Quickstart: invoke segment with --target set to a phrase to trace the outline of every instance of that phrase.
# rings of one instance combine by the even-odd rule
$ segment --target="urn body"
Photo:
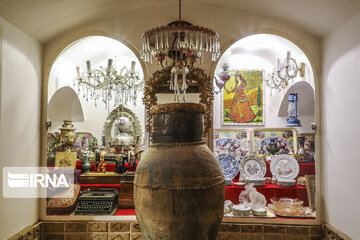
[[[223,174],[216,159],[213,154],[203,141],[203,120],[204,106],[200,104],[181,103],[183,104],[170,104],[158,105],[151,109],[153,121],[152,135],[153,139],[151,148],[144,153],[136,171],[134,183],[134,199],[136,215],[142,232],[143,239],[150,240],[160,239],[165,240],[187,240],[191,239],[202,240],[213,240],[217,239],[218,230],[223,216],[225,181]]]

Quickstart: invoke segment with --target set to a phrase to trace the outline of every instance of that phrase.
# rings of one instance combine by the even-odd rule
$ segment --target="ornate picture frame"
[[[132,132],[131,133],[133,137],[133,142],[136,146],[140,145],[143,140],[141,125],[139,120],[135,113],[128,108],[122,105],[119,105],[110,113],[107,120],[104,124],[103,131],[105,135],[105,140],[106,144],[110,144],[112,141],[111,131],[115,121],[117,119],[120,117],[127,117],[132,120],[132,125],[131,123],[132,128]]]
[[[192,93],[200,93],[200,103],[204,104],[206,108],[204,116],[204,137],[207,135],[212,125],[212,110],[214,97],[213,90],[212,82],[209,76],[205,74],[203,69],[197,68],[193,68],[186,76],[186,80],[189,86],[187,92]],[[149,80],[147,80],[144,89],[144,93],[143,102],[145,106],[146,112],[146,126],[145,128],[147,132],[151,133],[151,129],[152,119],[150,115],[150,108],[157,104],[157,100],[156,93],[170,93],[169,86],[170,75],[171,71],[171,67],[167,67],[167,68],[154,72]]]
[[[253,69],[249,70],[239,69],[233,69],[229,71],[231,75],[230,79],[225,84],[221,94],[221,125],[265,125],[265,101],[263,84],[264,70],[262,69]]]

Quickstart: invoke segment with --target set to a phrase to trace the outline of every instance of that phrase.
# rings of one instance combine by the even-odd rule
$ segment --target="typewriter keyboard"
[[[96,200],[92,201],[90,200],[83,200],[81,201],[80,202],[78,208],[77,207],[78,212],[91,213],[91,212],[102,213],[107,213],[111,212],[112,208],[112,202],[110,201],[102,201]]]

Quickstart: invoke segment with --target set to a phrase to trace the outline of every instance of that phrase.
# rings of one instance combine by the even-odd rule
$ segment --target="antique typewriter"
[[[81,215],[102,214],[110,214],[116,206],[118,195],[119,194],[117,190],[112,188],[104,189],[85,190],[78,199],[78,204],[75,210],[75,214],[78,215],[83,214]]]

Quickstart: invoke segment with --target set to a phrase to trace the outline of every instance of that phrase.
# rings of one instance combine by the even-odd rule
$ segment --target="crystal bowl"
[[[297,199],[287,198],[270,198],[271,202],[273,203],[274,209],[276,212],[276,213],[287,216],[300,216],[305,214],[305,212],[306,208],[302,206],[303,203],[304,202]]]
[[[304,202],[298,199],[286,198],[274,198],[276,197],[270,199],[270,200],[274,205],[275,207],[279,208],[286,207],[297,206],[301,206],[303,203]]]

